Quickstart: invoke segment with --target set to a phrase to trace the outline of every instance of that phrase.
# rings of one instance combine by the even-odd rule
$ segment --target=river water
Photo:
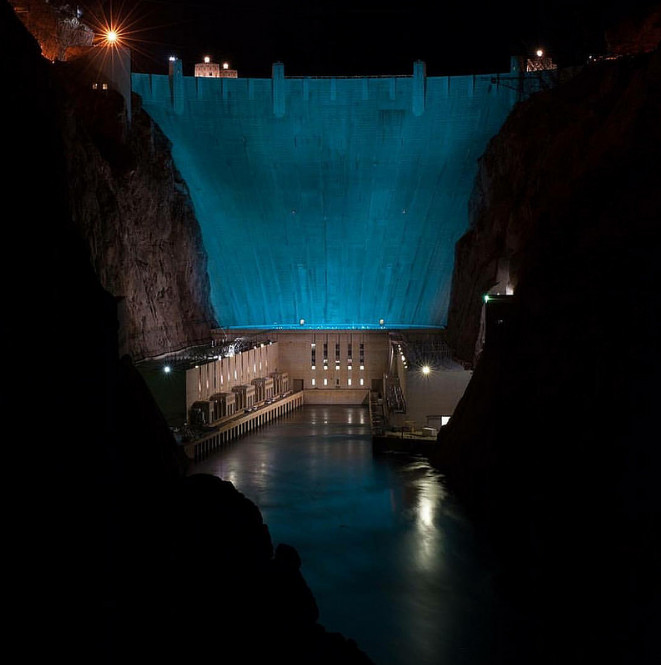
[[[195,465],[192,473],[210,473],[229,481],[260,508],[275,545],[286,542],[296,548],[302,559],[301,571],[315,597],[320,611],[319,622],[328,630],[355,640],[377,665],[491,665],[508,662],[526,662],[524,640],[514,633],[521,621],[494,591],[491,574],[480,556],[472,527],[447,495],[442,477],[422,459],[372,455],[368,409],[359,407],[309,405],[233,443],[230,447]]]

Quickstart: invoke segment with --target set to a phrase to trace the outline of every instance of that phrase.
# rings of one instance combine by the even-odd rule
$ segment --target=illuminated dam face
[[[302,319],[310,327],[379,327],[381,319],[387,327],[445,326],[452,278],[455,243],[468,227],[468,203],[479,159],[489,140],[500,128],[516,99],[513,88],[495,83],[494,76],[426,77],[423,63],[415,63],[413,77],[285,78],[283,65],[274,65],[272,79],[182,77],[180,61],[172,63],[170,75],[132,74],[132,89],[142,97],[144,107],[171,140],[173,157],[189,188],[207,251],[212,301],[219,324],[224,327],[300,327]]]

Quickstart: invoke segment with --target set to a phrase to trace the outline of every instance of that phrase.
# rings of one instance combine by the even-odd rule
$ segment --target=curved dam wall
[[[180,61],[171,63],[170,75],[132,74],[132,90],[142,97],[143,105],[173,143],[172,154],[189,187],[208,253],[212,303],[221,327],[299,327],[302,318],[308,326],[377,327],[382,318],[386,327],[442,326],[446,324],[454,259],[454,245],[467,228],[469,198],[479,159],[491,137],[497,133],[517,98],[514,86],[501,83],[500,75],[425,77],[424,63],[415,63],[413,77],[285,78],[283,65],[275,63],[271,79],[183,77]]]

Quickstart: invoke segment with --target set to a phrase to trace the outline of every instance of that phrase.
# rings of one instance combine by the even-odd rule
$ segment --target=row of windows
[[[315,388],[317,384],[315,378],[311,378],[311,385]],[[324,377],[323,382],[323,386],[328,386],[329,384],[328,379]],[[359,381],[359,385],[364,387],[364,379],[360,377]],[[347,381],[347,386],[350,387],[352,386],[352,380],[350,377]],[[338,386],[340,385],[340,379],[336,377],[335,385]]]
[[[312,365],[316,364],[316,344],[311,342],[311,363]],[[347,343],[347,358],[350,363],[352,359],[353,347],[352,343]],[[359,346],[359,353],[360,363],[364,365],[364,345],[362,342]],[[340,361],[340,343],[335,343],[335,359],[336,363]],[[323,343],[323,358],[326,363],[328,357],[328,343]]]
[[[327,361],[324,361],[323,369],[328,371],[328,366]],[[311,370],[316,370],[316,364],[315,366],[314,361],[313,359],[313,363],[311,366]],[[337,364],[335,366],[335,370],[339,371],[340,370],[340,366],[341,365]],[[347,368],[348,370],[352,370],[352,365],[348,363]],[[361,371],[365,369],[363,364],[362,366],[362,364],[358,367]]]

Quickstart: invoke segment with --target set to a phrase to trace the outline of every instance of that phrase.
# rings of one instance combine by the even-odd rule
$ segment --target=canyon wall
[[[659,49],[588,66],[574,78],[517,106],[483,155],[471,205],[472,227],[457,245],[448,335],[459,357],[473,362],[484,293],[500,281],[499,265],[507,264],[514,295],[491,311],[496,313],[470,383],[449,424],[441,430],[433,462],[445,475],[448,485],[482,527],[500,562],[497,575],[530,622],[531,633],[541,646],[538,663],[653,663],[659,656],[651,617],[658,604],[657,572],[660,458],[657,443],[661,324],[658,290],[661,266],[661,54]]]
[[[139,97],[133,96],[129,118],[124,100],[113,88],[99,64],[106,55],[96,47],[83,43],[89,32],[72,7],[34,1],[14,4],[18,15],[38,41],[42,56],[50,61],[56,115],[63,142],[71,217],[88,248],[89,259],[104,288],[117,298],[120,323],[119,354],[129,354],[135,361],[209,341],[209,329],[218,327],[211,303],[206,253],[190,193],[171,157],[171,144],[141,107]]]
[[[210,328],[217,326],[210,301],[206,253],[188,189],[172,160],[169,143],[160,130],[140,107],[139,98],[133,98],[131,124],[127,125],[123,98],[113,91],[93,87],[98,78],[85,57],[75,61],[53,65],[66,95],[63,99],[62,127],[67,163],[72,217],[88,245],[91,262],[104,288],[120,299],[123,350],[136,360],[208,341]]]

